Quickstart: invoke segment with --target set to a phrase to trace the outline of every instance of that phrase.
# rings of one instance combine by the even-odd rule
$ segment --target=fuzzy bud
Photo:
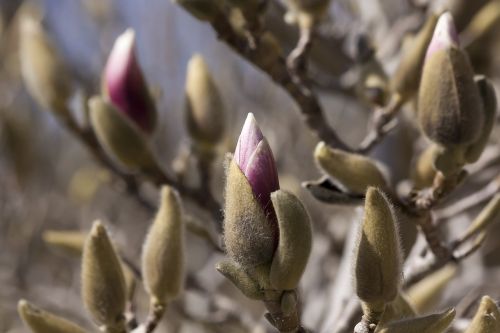
[[[132,29],[128,29],[121,35],[116,40],[105,67],[103,81],[104,93],[115,107],[146,133],[152,133],[154,129],[156,120],[156,112],[154,102],[150,94],[135,53],[135,33]]]
[[[189,133],[196,143],[202,146],[206,145],[211,146],[220,141],[224,133],[224,106],[218,89],[213,79],[203,58],[199,55],[194,55],[190,60],[188,64],[186,84],[186,116]]]
[[[452,17],[448,12],[440,16],[433,38],[429,46],[423,70],[418,103],[420,124],[425,134],[433,141],[444,146],[451,146],[468,145],[478,139],[484,122],[483,106],[477,85],[474,81],[473,71],[466,53],[458,47],[458,43]]]
[[[271,194],[272,203],[276,213],[279,230],[279,242],[271,265],[270,274],[270,281],[272,286],[278,290],[292,290],[296,288],[304,271],[311,251],[312,235],[310,219],[307,212],[299,199],[292,194],[282,190],[279,190]]]
[[[384,333],[398,333],[402,332],[409,333],[444,333],[448,327],[451,323],[455,316],[455,309],[451,309],[444,312],[438,314],[434,314],[422,317],[406,319],[399,321],[393,322],[389,324],[377,332]]]
[[[45,311],[24,300],[20,300],[18,304],[18,312],[26,326],[28,326],[33,333],[85,333],[86,331],[78,325],[58,316]]]
[[[401,319],[415,317],[417,313],[412,303],[407,296],[406,296],[401,290],[393,301],[387,304],[379,323],[378,324],[379,327],[382,327],[391,322],[401,320]]]
[[[484,296],[481,300],[479,307],[470,325],[464,333],[495,333],[500,332],[500,313],[498,308],[494,301],[488,296]]]
[[[185,10],[198,19],[202,21],[213,21],[221,11],[221,5],[220,0],[173,0],[173,2],[183,7]]]
[[[93,128],[100,143],[106,151],[112,157],[123,166],[132,170],[144,170],[155,167],[156,163],[146,139],[139,129],[131,121],[108,102],[100,97],[96,96],[89,100],[90,116],[90,120]]]
[[[146,289],[155,303],[159,305],[164,305],[169,301],[177,297],[182,290],[184,277],[184,228],[181,203],[178,193],[172,187],[164,186],[161,191],[161,198],[160,207],[146,238],[144,245],[142,257],[142,269],[144,282]]]
[[[243,128],[233,157],[229,163],[226,174],[224,236],[226,248],[230,257],[245,268],[253,267],[271,262],[277,245],[278,233],[276,220],[270,197],[272,192],[279,189],[279,185],[276,167],[272,153],[252,114],[249,114]]]
[[[341,184],[348,192],[359,194],[364,194],[368,186],[386,188],[387,184],[385,178],[377,165],[370,159],[364,156],[358,154],[350,153],[328,147],[324,142],[320,142],[316,147],[314,153],[314,157],[319,168],[323,170],[328,175]]]
[[[247,297],[251,299],[260,300],[264,299],[264,294],[258,282],[253,279],[240,265],[235,262],[231,260],[225,260],[218,263],[216,266],[217,271],[223,275],[229,280]]]
[[[440,149],[437,145],[431,144],[419,155],[415,164],[412,174],[412,179],[416,188],[420,188],[420,189],[431,186],[433,182],[434,178],[436,174],[436,170],[434,166],[434,162],[436,155]]]
[[[423,65],[428,45],[432,38],[434,30],[438,20],[438,15],[432,13],[428,18],[424,25],[414,38],[412,44],[404,54],[391,80],[390,85],[391,91],[398,94],[404,101],[408,100],[414,96],[418,90]]]
[[[52,112],[63,114],[67,113],[67,103],[72,93],[71,88],[71,80],[67,75],[69,72],[59,55],[52,40],[46,34],[40,22],[36,19],[28,14],[24,14],[21,18],[20,39],[20,49],[19,53],[21,65],[22,76],[29,92],[38,103],[44,108]]]
[[[97,221],[94,224],[85,244],[82,261],[82,288],[81,286],[82,299],[86,309],[96,323],[111,332],[123,330],[125,325],[124,316],[126,297],[126,287],[124,277],[119,259],[103,225]]]
[[[385,304],[394,300],[397,295],[402,273],[399,237],[390,204],[380,190],[371,187],[367,190],[365,202],[365,214],[355,252],[354,260],[355,289],[359,298],[366,304],[368,308],[373,307],[373,311],[381,310]]]

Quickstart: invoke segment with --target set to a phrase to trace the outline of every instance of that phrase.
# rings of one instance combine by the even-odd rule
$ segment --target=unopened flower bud
[[[221,5],[220,0],[173,0],[173,2],[178,4],[191,14],[201,21],[213,21],[221,11]]]
[[[121,112],[131,119],[140,128],[147,133],[152,133],[154,129],[156,120],[156,112],[154,102],[150,94],[141,69],[137,60],[135,52],[135,33],[132,29],[128,29],[121,35],[116,40],[105,67],[103,81],[104,93],[109,99],[112,104]]]
[[[124,277],[119,259],[103,225],[97,221],[94,224],[85,244],[82,261],[82,285],[81,290],[83,303],[94,321],[100,326],[112,332],[124,330],[125,321],[124,316],[126,297],[126,287]]]
[[[279,184],[275,162],[271,150],[257,124],[253,115],[249,114],[240,135],[234,156],[229,163],[227,170],[225,197],[225,206],[224,235],[226,248],[230,257],[245,268],[271,262],[277,245],[278,237],[278,229],[274,210],[270,199],[271,193],[279,189]]]
[[[315,149],[314,155],[317,165],[329,176],[339,183],[349,192],[359,194],[364,194],[368,186],[372,186],[386,188],[387,184],[385,178],[377,165],[370,159],[364,156],[358,154],[350,153],[328,147],[324,142],[319,142]]]
[[[444,312],[421,317],[406,319],[390,323],[377,332],[384,333],[398,333],[402,332],[409,333],[444,333],[452,322],[455,316],[455,309],[451,309]]]
[[[34,333],[84,333],[87,331],[76,324],[69,321],[68,320],[45,311],[24,300],[20,300],[18,304],[18,312],[23,321],[30,329]]]
[[[400,98],[406,101],[413,97],[418,90],[423,65],[428,45],[431,40],[436,25],[438,20],[438,15],[434,14],[431,14],[424,25],[415,37],[410,47],[404,53],[400,62],[394,74],[391,79],[390,86],[392,92],[398,94]]]
[[[475,82],[472,68],[465,52],[459,48],[452,17],[448,12],[440,16],[433,38],[429,46],[423,70],[418,103],[420,124],[425,134],[433,141],[444,146],[454,146],[467,145],[479,139],[484,120],[483,107],[479,91]]]
[[[198,145],[203,146],[211,146],[220,141],[224,133],[224,106],[218,89],[208,69],[207,65],[201,55],[194,55],[190,60],[188,64],[186,84],[186,116],[189,133]]]
[[[145,136],[139,130],[130,120],[107,101],[97,96],[89,100],[90,120],[93,128],[100,143],[109,155],[125,167],[134,170],[145,170],[156,167],[156,163]]]
[[[278,290],[292,290],[296,288],[304,271],[311,251],[312,235],[310,219],[307,212],[299,199],[292,194],[282,190],[279,190],[271,194],[272,203],[276,213],[279,230],[279,242],[271,265],[270,274],[270,281],[272,286]]]
[[[431,144],[419,155],[415,163],[415,166],[412,172],[412,179],[416,188],[420,188],[420,189],[431,186],[433,182],[436,172],[434,165],[434,161],[437,153],[440,149],[437,145]]]
[[[401,291],[399,291],[398,294],[394,300],[386,305],[385,309],[378,325],[380,327],[384,326],[388,323],[406,318],[415,317],[417,313],[415,307],[414,309],[413,303],[409,300],[408,296]]]
[[[181,203],[178,193],[172,187],[164,186],[161,191],[161,198],[160,207],[146,238],[144,245],[142,257],[142,268],[144,283],[147,290],[155,304],[163,306],[169,301],[177,297],[182,290],[184,278],[184,228]]]
[[[71,88],[71,81],[68,75],[69,72],[59,55],[53,42],[46,34],[40,22],[36,19],[28,14],[23,14],[21,18],[20,39],[20,49],[19,53],[20,57],[22,76],[29,92],[38,103],[44,108],[52,112],[63,114],[67,113],[67,104],[72,93]]]
[[[253,279],[239,264],[230,259],[219,262],[216,266],[217,271],[223,275],[229,280],[247,297],[251,299],[261,300],[264,299],[264,295],[263,291],[258,282]]]
[[[464,333],[496,333],[500,331],[500,313],[495,301],[488,296],[484,296],[481,300],[479,307],[470,325]]]
[[[367,190],[365,202],[365,214],[355,252],[354,260],[355,289],[359,298],[365,303],[367,308],[374,312],[382,311],[385,305],[395,299],[397,295],[402,274],[399,237],[390,204],[380,190],[371,187]]]

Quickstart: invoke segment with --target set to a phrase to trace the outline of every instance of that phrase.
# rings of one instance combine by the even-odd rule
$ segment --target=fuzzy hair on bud
[[[192,138],[200,145],[213,145],[220,141],[224,133],[224,106],[218,89],[202,56],[197,54],[192,57],[188,64],[186,84],[186,111],[187,127]]]
[[[33,333],[84,333],[87,331],[76,324],[71,322],[68,320],[45,311],[28,302],[25,300],[20,300],[18,303],[18,312],[25,325],[28,326]]]
[[[87,234],[79,231],[61,231],[49,230],[44,232],[42,236],[45,243],[54,248],[60,250],[65,253],[75,256],[79,257],[82,253],[83,248]]]
[[[311,251],[312,241],[312,235],[310,219],[308,214],[304,207],[297,197],[290,193],[283,190],[279,190],[271,194],[271,199],[276,213],[279,230],[279,242],[271,265],[270,274],[270,281],[272,286],[278,290],[292,290],[296,288],[305,269]]]
[[[183,7],[185,10],[198,19],[202,21],[213,21],[221,11],[221,0],[171,0],[175,3]]]
[[[224,231],[224,241],[228,255],[245,269],[249,269],[264,264],[270,264],[272,260],[277,244],[278,232],[276,222],[272,219],[268,219],[262,206],[253,193],[252,188],[249,182],[234,159],[231,159],[226,171],[225,208]]]
[[[125,324],[124,315],[126,299],[126,288],[125,281],[121,266],[120,261],[104,227],[98,220],[94,224],[87,238],[83,252],[82,265],[82,281],[81,292],[84,305],[91,317],[99,326],[104,327],[110,330],[117,330],[124,329]]]
[[[156,304],[162,305],[178,296],[183,289],[184,273],[184,227],[182,210],[180,198],[176,190],[168,186],[163,186],[161,190],[161,196],[160,207],[155,218],[144,243],[142,258],[142,268],[144,283],[147,291]]]
[[[418,314],[419,313],[426,313],[434,308],[438,304],[445,289],[448,284],[453,278],[457,271],[457,266],[454,264],[450,264],[446,266],[426,277],[411,287],[407,292],[408,297]]]
[[[437,145],[437,148],[433,152],[434,156],[433,161],[434,168],[442,173],[446,176],[459,173],[463,167],[466,163],[465,158],[465,154],[467,147],[461,146],[443,146]]]
[[[403,100],[408,100],[415,95],[418,90],[423,65],[428,46],[432,38],[439,16],[436,14],[431,14],[427,19],[424,25],[415,37],[411,46],[405,51],[399,64],[394,74],[391,79],[390,84],[391,91],[400,95]]]
[[[145,170],[156,167],[156,163],[146,139],[134,123],[133,123],[123,115],[112,105],[100,97],[96,96],[91,98],[89,102],[90,116],[90,120],[93,128],[100,143],[109,155],[126,168],[133,170]]]
[[[392,322],[377,332],[384,333],[399,333],[403,332],[408,333],[441,333],[445,332],[453,320],[455,316],[455,309],[451,309],[438,314],[434,314],[422,317],[406,319],[400,321]]]
[[[478,87],[483,104],[484,117],[484,121],[480,136],[475,142],[468,147],[465,153],[465,158],[468,163],[475,163],[480,157],[489,140],[493,127],[494,127],[497,110],[497,102],[495,90],[490,80],[483,76],[476,76],[475,81]]]
[[[61,114],[67,113],[67,104],[71,94],[71,79],[67,75],[69,72],[59,55],[52,40],[46,34],[40,22],[29,14],[23,13],[21,18],[20,37],[20,48],[19,52],[22,76],[29,92],[33,97],[41,106],[49,111]]]
[[[247,297],[251,299],[260,300],[264,299],[264,295],[263,291],[258,282],[253,279],[239,264],[230,259],[219,262],[216,266],[216,270],[223,275],[230,281]]]
[[[314,153],[314,157],[319,168],[332,178],[337,181],[350,192],[358,194],[364,194],[368,186],[373,186],[383,188],[387,187],[386,181],[378,166],[370,159],[358,154],[348,153],[337,149],[333,149],[327,146],[324,142],[320,142],[316,147]]]
[[[394,300],[386,305],[385,309],[381,318],[378,324],[379,327],[382,327],[388,323],[406,318],[410,318],[415,317],[418,312],[415,309],[412,302],[409,299],[407,295],[400,291]]]
[[[391,302],[397,295],[402,275],[401,258],[398,232],[390,205],[384,194],[378,189],[370,187],[366,193],[364,218],[361,229],[354,256],[354,265],[355,289],[358,296],[362,301],[366,303],[368,308],[373,304],[379,305]]]
[[[480,303],[479,307],[470,325],[464,333],[496,333],[500,332],[500,313],[495,301],[488,296],[483,296]]]
[[[451,35],[450,29],[454,31],[452,18],[449,14],[443,14],[442,24],[437,27],[424,65],[418,99],[419,121],[423,131],[433,141],[444,146],[452,146],[467,145],[476,141],[480,136],[484,121],[483,106],[477,85],[474,81],[473,70],[466,53],[457,47],[456,43],[451,43],[452,37],[443,38],[442,35]]]

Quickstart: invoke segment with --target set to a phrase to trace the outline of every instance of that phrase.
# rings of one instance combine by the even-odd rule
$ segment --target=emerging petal
[[[427,50],[426,58],[428,58],[434,53],[438,51],[447,49],[451,47],[459,47],[459,39],[454,22],[452,15],[448,11],[440,16],[437,24],[431,41]]]
[[[264,139],[264,137],[257,123],[253,114],[249,113],[247,117],[243,127],[235,150],[234,157],[237,164],[244,173],[245,171],[249,160],[251,156],[256,149],[258,144]]]

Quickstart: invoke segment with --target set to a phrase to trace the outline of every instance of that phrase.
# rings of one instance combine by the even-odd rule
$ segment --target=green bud
[[[184,223],[183,223],[181,202],[178,193],[172,188],[168,186],[163,186],[161,190],[161,196],[160,207],[145,240],[142,255],[142,268],[144,284],[154,303],[160,305],[164,305],[169,301],[177,297],[183,288],[184,274]]]
[[[35,100],[44,108],[50,111],[58,113],[67,113],[67,103],[72,93],[71,88],[71,81],[67,74],[69,73],[56,50],[54,43],[46,34],[42,27],[40,22],[29,14],[24,13],[21,18],[20,39],[20,48],[19,52],[22,76],[28,90]]]
[[[403,332],[408,333],[441,333],[445,332],[455,316],[455,309],[451,309],[438,314],[434,314],[422,317],[401,320],[401,321],[392,322],[376,332],[383,333],[399,333]]]
[[[375,188],[371,187],[367,189],[365,205],[365,213],[355,251],[354,258],[355,289],[358,296],[363,302],[367,304],[367,308],[373,308],[380,311],[384,304],[393,301],[397,296],[402,274],[399,237],[390,204],[381,191]]]
[[[59,231],[49,230],[44,232],[42,236],[45,243],[52,247],[60,250],[68,254],[79,257],[82,253],[82,252],[86,237],[85,233],[78,231]]]
[[[107,101],[97,96],[90,98],[89,104],[91,124],[100,143],[106,151],[112,157],[123,166],[132,170],[144,170],[156,168],[156,163],[151,150],[146,139],[139,129],[135,125],[113,106]]]
[[[126,287],[124,277],[119,259],[103,225],[98,220],[94,224],[85,244],[82,261],[82,285],[81,287],[82,299],[86,309],[94,321],[106,331],[110,332],[123,332],[125,323],[124,316],[126,297]]]
[[[468,147],[465,153],[465,158],[468,163],[473,163],[478,160],[487,144],[495,122],[497,107],[497,102],[494,88],[490,80],[489,80],[483,76],[476,76],[475,81],[478,87],[483,104],[484,117],[484,121],[480,136],[475,142]]]
[[[454,264],[450,264],[446,266],[426,277],[408,289],[407,294],[417,313],[426,313],[434,308],[440,300],[445,288],[455,275],[457,271],[457,266]]]
[[[324,171],[328,175],[338,182],[350,192],[360,194],[364,194],[368,186],[372,186],[386,188],[387,184],[385,178],[377,165],[370,159],[364,156],[358,154],[350,153],[328,147],[324,142],[319,142],[315,149],[314,156],[318,167]]]
[[[240,265],[229,259],[218,263],[216,266],[217,271],[223,275],[229,280],[247,297],[251,299],[260,300],[264,299],[264,293],[259,285]]]
[[[20,300],[18,304],[18,312],[26,326],[28,326],[33,333],[85,333],[86,331],[78,325],[58,316],[45,311],[24,300]]]
[[[220,141],[224,133],[224,107],[219,92],[204,60],[200,55],[194,55],[190,60],[188,64],[186,87],[186,116],[189,133],[196,142],[202,145],[213,145]]]
[[[480,136],[484,120],[481,97],[473,78],[473,71],[466,54],[461,50],[453,46],[446,49],[433,52],[426,60],[422,76],[418,102],[420,124],[425,134],[433,141],[444,146],[468,145],[476,141]]]
[[[271,265],[270,276],[271,285],[278,290],[292,290],[296,288],[304,271],[311,251],[312,235],[310,220],[307,212],[299,199],[292,194],[282,190],[278,190],[271,194],[271,199],[277,216],[279,231],[279,242]]]
[[[479,307],[470,325],[464,333],[496,333],[500,332],[500,313],[498,308],[494,301],[488,296],[484,296],[481,300]]]
[[[396,70],[391,79],[390,84],[391,91],[400,95],[403,100],[408,100],[414,96],[418,91],[422,69],[426,53],[439,17],[437,14],[431,14],[412,42],[412,44],[404,53]]]
[[[225,195],[226,200],[225,207],[224,232],[224,240],[227,252],[230,257],[244,268],[248,270],[263,264],[270,264],[273,258],[276,245],[275,234],[275,227],[271,221],[267,218],[261,205],[256,199],[254,195],[251,187],[247,179],[233,158],[226,169],[227,177]]]
[[[213,21],[221,11],[220,5],[220,0],[173,0],[173,2],[181,6],[192,15],[198,19],[202,21]]]

